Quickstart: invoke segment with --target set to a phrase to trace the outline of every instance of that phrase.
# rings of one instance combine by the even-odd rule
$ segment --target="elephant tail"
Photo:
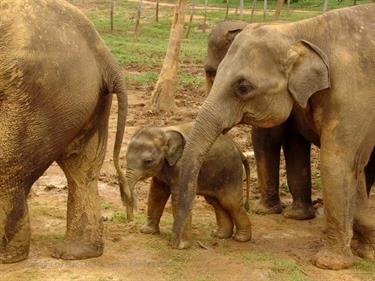
[[[127,207],[127,212],[128,220],[133,220],[133,204],[134,204],[128,184],[125,175],[122,170],[119,163],[120,159],[120,153],[125,130],[125,126],[126,122],[128,107],[128,99],[123,79],[121,76],[121,71],[117,71],[118,74],[114,78],[110,92],[117,95],[118,107],[117,129],[116,134],[113,154],[114,164],[116,171],[117,171],[120,190],[121,197],[123,204]]]
[[[243,165],[245,170],[246,176],[246,196],[244,204],[244,208],[248,211],[250,210],[249,202],[250,184],[250,165],[247,157],[241,152],[240,152]]]

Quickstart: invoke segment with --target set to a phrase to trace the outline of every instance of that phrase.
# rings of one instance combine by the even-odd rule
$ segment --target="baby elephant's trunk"
[[[137,202],[135,190],[135,186],[140,179],[142,177],[130,169],[127,169],[126,174],[126,178],[128,185],[130,193],[130,194],[124,193],[126,192],[121,192],[121,198],[123,202],[123,203],[126,207],[127,213],[127,217],[128,221],[133,221],[134,219],[134,213],[137,209]]]

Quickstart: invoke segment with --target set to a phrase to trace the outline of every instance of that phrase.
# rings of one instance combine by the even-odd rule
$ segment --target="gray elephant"
[[[126,192],[126,180],[119,167],[119,154],[123,138],[127,111],[127,100],[121,70],[93,26],[79,10],[64,0],[1,0],[0,6],[0,178],[0,263],[9,263],[24,260],[28,256],[30,241],[30,230],[28,208],[26,199],[32,185],[55,160],[67,176],[68,190],[67,229],[64,241],[57,245],[52,256],[57,258],[70,259],[80,259],[100,256],[103,251],[103,220],[100,213],[100,204],[97,187],[98,178],[106,150],[108,122],[113,92],[117,94],[118,104],[117,130],[114,151],[114,162],[119,176],[122,192]]]
[[[257,166],[258,184],[261,195],[260,201],[253,208],[256,213],[264,214],[281,213],[287,218],[296,219],[311,219],[316,215],[312,205],[311,194],[311,177],[310,152],[311,142],[319,147],[319,138],[306,121],[304,115],[297,110],[293,110],[289,118],[282,124],[278,126],[270,128],[263,128],[253,127],[251,134],[252,142]],[[207,57],[204,65],[206,76],[207,92],[211,90],[218,67],[225,55],[236,35],[246,27],[249,23],[242,21],[223,21],[214,26],[209,36],[208,42]],[[279,185],[280,151],[283,148],[285,159],[288,185],[293,199],[293,203],[282,211],[279,193]]]
[[[375,47],[375,4],[369,4],[336,10],[314,18],[293,23],[246,27],[234,40],[219,68],[210,94],[200,109],[193,128],[185,147],[181,162],[179,183],[181,192],[178,197],[172,198],[176,212],[172,245],[178,248],[188,247],[190,242],[184,239],[189,216],[196,189],[196,180],[202,161],[217,137],[239,123],[244,123],[266,128],[278,125],[286,121],[294,109],[303,113],[312,130],[319,136],[320,143],[321,177],[327,226],[325,246],[317,254],[314,259],[315,265],[322,268],[337,269],[349,267],[353,262],[352,252],[350,246],[354,231],[359,241],[359,255],[374,259],[375,231],[375,216],[369,213],[367,190],[373,184],[375,169],[374,157],[375,133]]]
[[[171,193],[174,194],[179,193],[178,178],[180,167],[180,158],[183,152],[187,136],[190,132],[193,123],[187,123],[178,126],[159,128],[146,128],[139,130],[131,139],[127,151],[127,167],[126,176],[131,192],[134,192],[135,185],[140,180],[152,177],[152,181],[148,198],[147,223],[139,230],[144,233],[159,233],[159,222],[166,203]],[[235,240],[243,242],[251,240],[251,224],[243,205],[242,174],[242,164],[244,164],[247,178],[247,187],[245,208],[248,209],[249,195],[249,164],[246,158],[238,149],[232,140],[226,136],[220,136],[213,145],[206,158],[199,173],[197,194],[204,196],[207,202],[214,207],[217,223],[217,230],[212,234],[219,238],[232,238],[234,224],[236,228]]]

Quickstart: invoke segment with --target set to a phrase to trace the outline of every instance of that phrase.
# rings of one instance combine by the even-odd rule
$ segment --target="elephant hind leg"
[[[287,218],[299,220],[311,219],[315,217],[315,211],[312,204],[311,195],[311,177],[310,154],[311,144],[301,136],[295,134],[291,134],[285,137],[285,143],[283,146],[285,157],[288,185],[293,198],[293,204],[283,209],[283,216]]]
[[[28,210],[26,199],[26,193],[24,188],[15,188],[13,189],[4,191],[4,188],[0,193],[0,248],[0,263],[11,263],[20,261],[26,259],[29,253],[30,239],[30,230]],[[3,188],[3,181],[1,185]]]
[[[246,211],[243,206],[242,196],[236,196],[237,198],[233,198],[232,196],[227,196],[219,201],[222,205],[231,216],[233,220],[236,227],[236,232],[234,236],[234,239],[240,242],[245,242],[251,240],[252,233],[251,232],[251,223],[248,215]]]
[[[231,217],[218,201],[217,199],[210,196],[204,196],[206,201],[211,205],[212,205],[215,211],[217,226],[217,230],[213,231],[212,235],[218,238],[223,239],[231,238],[233,234],[233,229],[234,225]]]
[[[69,259],[83,259],[100,256],[103,252],[104,245],[103,236],[103,221],[100,209],[100,201],[98,191],[98,181],[99,175],[104,159],[107,141],[108,119],[110,103],[103,105],[103,113],[102,118],[98,118],[96,128],[82,138],[77,138],[68,148],[64,157],[57,161],[67,177],[68,185],[67,228],[65,238],[62,242],[57,245],[52,255],[54,258]]]

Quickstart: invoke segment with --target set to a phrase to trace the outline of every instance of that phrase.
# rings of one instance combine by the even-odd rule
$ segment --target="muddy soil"
[[[146,235],[139,233],[138,229],[145,221],[146,204],[149,181],[141,182],[138,186],[139,209],[134,223],[127,223],[124,216],[124,209],[121,204],[112,157],[112,152],[116,128],[117,104],[114,100],[110,122],[109,140],[105,162],[101,172],[99,187],[105,224],[105,251],[101,257],[87,260],[75,261],[56,260],[50,256],[54,245],[63,239],[66,223],[66,204],[67,198],[66,179],[57,165],[53,164],[33,186],[29,201],[32,232],[32,240],[29,258],[21,263],[0,266],[1,270],[0,280],[162,280],[337,280],[374,280],[373,273],[366,265],[336,272],[321,270],[311,265],[310,260],[322,244],[323,240],[324,219],[321,205],[317,204],[317,218],[306,221],[287,220],[281,215],[262,216],[250,213],[253,227],[253,241],[245,243],[239,243],[232,240],[221,240],[211,237],[210,233],[215,227],[215,219],[213,211],[199,196],[195,202],[193,223],[194,245],[192,249],[182,251],[172,250],[168,244],[171,234],[172,219],[170,201],[167,205],[161,224],[161,235]],[[122,153],[123,163],[127,144],[133,133],[139,128],[145,126],[159,126],[176,124],[193,120],[204,98],[204,88],[194,89],[180,89],[176,97],[178,113],[166,115],[156,115],[147,109],[148,96],[149,89],[140,89],[134,85],[129,85],[129,113]],[[250,127],[242,126],[234,129],[229,133],[245,152],[250,152],[252,188],[252,205],[258,196],[256,189],[256,173],[251,144],[249,137]],[[318,170],[318,152],[314,147],[313,156],[313,171],[314,199],[320,199],[320,184]],[[288,204],[291,199],[285,183],[285,169],[282,163],[281,178],[281,192],[283,203]],[[373,195],[371,202],[374,209],[375,200]],[[358,257],[359,265],[363,264]]]

